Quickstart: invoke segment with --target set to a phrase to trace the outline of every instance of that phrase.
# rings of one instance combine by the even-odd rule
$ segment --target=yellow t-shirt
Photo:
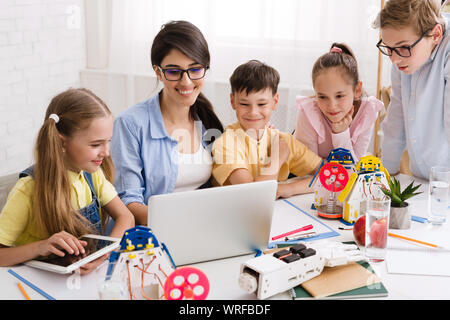
[[[227,179],[234,170],[242,168],[248,170],[254,178],[263,174],[270,174],[273,167],[277,165],[277,161],[271,161],[271,152],[273,152],[274,160],[278,160],[278,150],[271,150],[273,137],[278,134],[288,145],[290,152],[288,159],[280,168],[278,176],[278,181],[286,181],[290,173],[299,176],[304,176],[310,174],[314,174],[322,159],[303,144],[288,133],[280,132],[276,129],[266,128],[259,142],[247,134],[241,127],[238,122],[227,127],[223,135],[214,142],[212,150],[214,161],[212,172],[215,182],[220,185],[228,184]]]
[[[35,183],[32,177],[28,176],[18,180],[18,181],[9,194],[5,205],[0,214],[0,244],[7,246],[18,246],[45,239],[49,237],[42,230],[38,230],[32,221],[34,191]],[[85,207],[92,202],[92,197],[88,182],[85,180],[83,172],[77,173],[68,171],[70,181],[72,182],[71,197],[73,208],[77,210]],[[102,170],[98,169],[95,173],[91,174],[94,188],[96,194],[101,206],[108,204],[117,194],[114,187],[105,177]]]

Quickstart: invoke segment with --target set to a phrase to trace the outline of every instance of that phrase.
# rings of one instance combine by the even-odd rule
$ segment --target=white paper
[[[87,300],[98,299],[98,295],[95,275],[95,271],[82,276],[78,273],[64,275],[39,269],[23,265],[23,266],[14,267],[10,268],[19,275],[49,295],[57,300]],[[25,291],[33,291],[33,289],[24,284]],[[43,295],[41,299],[46,299]]]
[[[438,249],[423,245],[413,243],[405,240],[389,237],[388,242],[388,249],[386,259],[387,271],[391,273],[425,275],[444,276],[450,276],[450,236],[448,230],[434,230],[430,228],[425,228],[422,230],[410,230],[404,231],[390,230],[390,232],[411,238],[435,244],[446,248],[446,250]]]

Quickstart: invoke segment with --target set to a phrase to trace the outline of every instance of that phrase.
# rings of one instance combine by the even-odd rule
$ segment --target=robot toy
[[[240,269],[239,284],[241,288],[249,293],[255,293],[258,299],[265,299],[294,287],[321,274],[325,266],[329,267],[333,267],[346,264],[353,261],[359,261],[364,259],[356,245],[324,241],[319,241],[315,243],[309,243],[307,247],[301,243],[274,253],[260,256],[252,259],[242,264]]]
[[[122,293],[114,292],[114,294],[119,295],[124,299],[126,295],[130,300],[137,299],[157,300],[155,299],[179,300],[183,299],[202,300],[206,298],[209,292],[209,282],[205,274],[196,268],[188,267],[177,268],[166,246],[158,241],[151,229],[143,226],[137,226],[137,227],[127,230],[121,240],[119,251],[112,252],[110,256],[105,278],[106,288],[110,279],[124,279],[127,293]],[[105,295],[110,298],[116,298],[115,296],[111,296]]]
[[[375,199],[385,197],[381,190],[382,186],[389,190],[388,180],[390,179],[389,174],[382,164],[379,158],[371,155],[367,156],[361,157],[356,167],[357,172],[352,173],[347,184],[340,193],[337,199],[343,206],[343,212],[342,219],[349,223],[353,223],[361,216],[365,214],[367,197],[370,197]]]
[[[320,217],[332,219],[338,219],[342,217],[343,207],[337,202],[337,194],[343,190],[347,183],[350,175],[355,172],[355,163],[352,155],[349,150],[342,148],[338,148],[332,150],[325,161],[324,160],[316,172],[310,184],[314,186],[314,202],[312,208],[317,210],[317,212]]]

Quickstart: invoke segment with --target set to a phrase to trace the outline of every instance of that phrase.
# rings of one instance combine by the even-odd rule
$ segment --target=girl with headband
[[[298,96],[296,103],[298,111],[296,126],[294,136],[322,158],[327,158],[330,151],[336,148],[344,148],[350,150],[355,162],[366,153],[373,133],[373,127],[383,103],[372,96],[364,96],[361,82],[359,78],[357,63],[354,55],[348,46],[337,43],[333,43],[329,52],[318,58],[313,67],[312,78],[315,96],[311,97]]]

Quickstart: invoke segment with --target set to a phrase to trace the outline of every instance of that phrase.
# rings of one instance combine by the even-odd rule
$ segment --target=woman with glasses
[[[151,62],[158,80],[163,83],[163,89],[150,99],[136,104],[119,115],[115,121],[111,150],[112,157],[117,170],[115,184],[120,197],[134,215],[137,225],[147,225],[147,206],[150,196],[154,195],[194,189],[207,185],[211,176],[212,162],[210,150],[214,139],[221,135],[223,127],[207,98],[201,93],[210,61],[208,45],[200,30],[191,23],[184,21],[173,21],[164,25],[153,41],[151,52]]]
[[[437,165],[448,165],[450,161],[450,86],[448,82],[450,77],[450,64],[448,58],[450,54],[449,15],[441,12],[441,0],[389,0],[380,12],[373,26],[380,28],[381,38],[377,45],[378,49],[385,55],[389,56],[392,63],[391,77],[392,91],[386,118],[382,124],[384,136],[382,140],[382,162],[391,174],[398,174],[402,152],[407,148],[410,158],[410,168],[413,175],[419,177],[428,179],[430,168]]]

